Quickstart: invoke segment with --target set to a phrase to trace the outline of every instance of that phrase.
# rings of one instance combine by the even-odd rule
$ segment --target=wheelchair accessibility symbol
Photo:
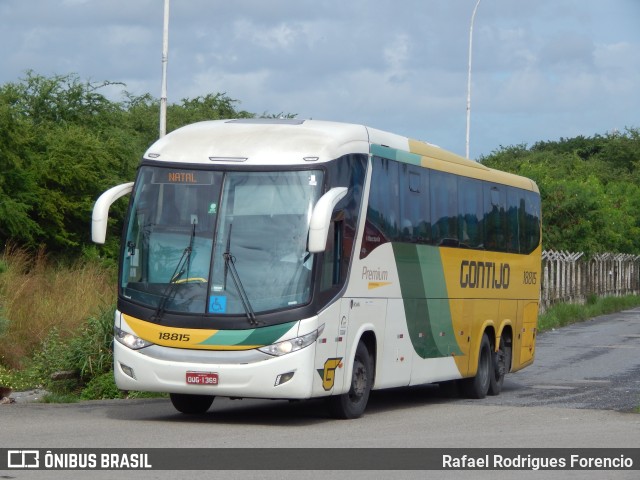
[[[227,296],[210,296],[209,301],[209,307],[208,309],[209,313],[225,313],[227,308]]]

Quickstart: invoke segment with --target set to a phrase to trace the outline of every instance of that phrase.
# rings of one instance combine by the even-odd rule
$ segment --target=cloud
[[[459,152],[464,149],[469,21],[476,0],[362,0],[313,2],[308,0],[192,0],[171,2],[169,68],[169,102],[221,91],[241,101],[241,108],[258,113],[297,113],[301,116],[358,122],[428,140]],[[472,153],[487,152],[497,146],[553,138],[577,131],[587,135],[616,126],[633,125],[640,107],[640,33],[637,27],[640,4],[637,0],[594,0],[534,1],[495,0],[481,3],[475,20],[472,89]],[[107,2],[76,0],[1,0],[0,5],[0,82],[15,81],[29,68],[43,74],[78,73],[83,79],[124,81],[131,93],[159,96],[163,6],[161,0],[111,0]]]
[[[588,71],[594,69],[594,56],[595,46],[593,40],[587,36],[578,32],[556,32],[547,40],[541,48],[539,55],[540,68],[550,68],[557,72],[569,73],[579,71]]]

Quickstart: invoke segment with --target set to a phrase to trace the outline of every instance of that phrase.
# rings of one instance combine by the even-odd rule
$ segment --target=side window
[[[457,177],[447,173],[432,171],[430,175],[430,208],[432,227],[432,241],[435,245],[450,246],[458,246],[459,242],[458,231],[458,210]]]
[[[523,253],[529,253],[536,249],[540,242],[540,225],[541,221],[540,204],[540,199],[539,195],[533,192],[525,192],[524,200],[525,204],[524,221],[525,239],[523,245]]]
[[[459,207],[458,224],[459,239],[461,247],[472,248],[483,248],[483,194],[482,187],[483,183],[479,180],[462,177],[458,181],[458,203]]]
[[[432,170],[379,157],[373,157],[370,193],[365,228],[359,258],[364,258],[378,246],[392,241],[515,253],[531,253],[540,243],[540,197],[536,193],[508,186]]]
[[[484,216],[485,238],[485,249],[493,251],[506,251],[507,247],[506,222],[506,187],[489,183],[485,183],[484,196]]]
[[[341,230],[335,226],[341,227],[334,222],[331,223],[328,234],[326,248],[322,258],[323,259],[322,274],[320,281],[320,289],[323,291],[330,289],[339,283],[339,278],[336,278],[337,274],[339,275],[340,259],[339,260],[340,250],[340,238],[338,234]]]
[[[507,251],[511,253],[521,253],[525,240],[525,235],[524,218],[525,206],[524,191],[516,188],[507,188],[507,232],[506,243]]]
[[[328,188],[343,186],[348,188],[347,195],[336,205],[327,240],[327,247],[323,255],[323,265],[321,281],[321,290],[326,291],[342,284],[346,279],[353,250],[357,227],[357,221],[362,199],[362,194],[366,173],[367,157],[363,155],[348,155],[329,163],[327,172]]]
[[[411,243],[420,243],[424,244],[429,243],[430,239],[431,229],[429,219],[429,192],[428,185],[429,171],[409,164],[400,164],[400,237],[401,241]]]
[[[365,228],[360,257],[364,258],[379,245],[400,239],[399,199],[400,194],[398,162],[374,156],[372,160],[372,169],[371,183]]]

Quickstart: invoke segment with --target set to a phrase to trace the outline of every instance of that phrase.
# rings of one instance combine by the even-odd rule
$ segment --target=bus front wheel
[[[200,395],[184,394],[170,393],[170,398],[173,405],[179,412],[186,414],[201,414],[206,412],[212,404],[215,397],[208,395]]]
[[[353,363],[353,370],[349,392],[341,395],[332,396],[327,399],[329,410],[331,414],[334,418],[345,419],[352,419],[360,417],[364,412],[366,407],[373,382],[373,363],[367,347],[363,342],[359,342],[356,351]]]
[[[477,373],[475,377],[462,379],[460,382],[462,389],[464,395],[468,398],[480,399],[485,398],[489,390],[492,374],[493,376],[493,367],[491,345],[487,335],[484,334],[480,344]]]

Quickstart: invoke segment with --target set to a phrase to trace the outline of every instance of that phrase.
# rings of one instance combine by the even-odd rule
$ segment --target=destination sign
[[[213,185],[213,172],[193,170],[156,170],[154,173],[153,184],[178,184],[201,185]]]

